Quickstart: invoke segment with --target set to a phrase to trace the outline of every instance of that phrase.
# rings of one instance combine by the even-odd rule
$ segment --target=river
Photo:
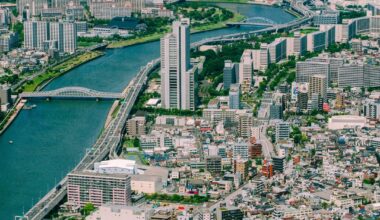
[[[47,192],[78,163],[87,148],[91,147],[102,129],[108,112],[112,103],[108,101],[82,101],[54,100],[49,102],[45,101],[33,101],[38,106],[31,110],[22,110],[17,118],[0,138],[0,220],[11,220],[16,215],[21,215],[25,212],[40,198]],[[117,49],[109,49],[105,51],[105,55],[81,66],[56,79],[43,89],[50,90],[68,86],[81,86],[102,91],[121,92],[135,75],[141,66],[153,59],[159,57],[159,41]],[[285,23],[295,18],[279,8],[257,5],[229,4],[218,4],[236,11],[248,17],[264,17],[269,18],[278,23]],[[258,29],[253,27],[243,27],[239,28],[229,28],[194,34],[190,37],[192,42],[210,37]],[[8,143],[12,140],[13,144]]]

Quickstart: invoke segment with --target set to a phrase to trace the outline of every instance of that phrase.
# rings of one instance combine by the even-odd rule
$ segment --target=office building
[[[248,160],[238,159],[236,160],[234,160],[233,169],[234,167],[234,173],[239,173],[241,174],[243,179],[246,180],[248,177],[248,173],[249,169],[248,164],[249,166]]]
[[[285,168],[285,158],[284,156],[280,157],[281,156],[273,156],[272,159],[273,169],[274,171],[279,173],[283,173]]]
[[[229,95],[229,108],[232,109],[240,109],[240,84],[233,84],[230,86]]]
[[[317,31],[319,32],[314,32],[307,35],[307,51],[314,52],[316,52],[324,50],[326,47],[326,32],[322,31]]]
[[[245,93],[249,92],[250,89],[252,84],[253,64],[252,50],[247,50],[249,49],[245,50],[244,51],[241,58],[239,66],[239,84],[240,82],[242,92]]]
[[[338,87],[342,88],[351,87],[356,87],[360,88],[364,86],[364,66],[360,64],[345,64],[338,68]]]
[[[316,15],[314,15],[313,20],[314,25],[318,25],[329,24],[338,24],[340,19],[339,14],[339,12],[333,11],[324,11],[320,14]]]
[[[133,137],[139,137],[146,134],[146,128],[145,126],[146,120],[144,115],[137,115],[128,120],[127,125],[127,135]]]
[[[206,168],[206,170],[212,174],[214,176],[219,176],[221,174],[222,168],[222,158],[219,156],[209,156],[205,158]]]
[[[270,119],[282,119],[283,117],[283,108],[281,104],[273,104],[271,105],[270,106]]]
[[[319,94],[321,98],[326,99],[327,97],[327,77],[324,75],[316,74],[318,75],[314,75],[310,76],[309,81],[309,87],[308,94],[310,100],[312,94],[315,93]]]
[[[277,39],[268,45],[270,63],[276,63],[280,61],[281,60],[286,58],[287,49],[287,45],[286,38],[277,38]]]
[[[308,105],[308,92],[304,92],[300,91],[297,96],[297,105],[298,109],[302,111],[302,110],[306,110]]]
[[[225,63],[223,71],[223,83],[224,89],[230,89],[231,84],[237,83],[236,78],[237,80],[236,71],[238,65],[236,65],[230,60],[226,60]]]
[[[74,171],[68,174],[67,193],[68,202],[79,205],[82,207],[88,203],[92,203],[96,208],[104,204],[127,205],[131,203],[131,177],[127,174],[105,174],[97,173],[89,171]]]
[[[162,189],[163,184],[162,183],[163,181],[161,177],[157,175],[152,175],[139,174],[135,175],[131,175],[131,189],[133,192],[140,193],[144,193],[148,194],[159,193]]]
[[[190,19],[183,19],[173,22],[173,32],[164,36],[161,40],[161,91],[162,107],[168,109],[195,110],[196,100],[196,87],[195,76],[197,73],[197,65],[190,69]]]
[[[329,80],[328,77],[330,74],[330,68],[329,63],[323,62],[317,62],[310,60],[306,60],[308,61],[301,61],[296,63],[296,82],[301,83],[309,82],[309,78],[313,75],[324,75],[327,77],[327,81]]]
[[[275,129],[276,131],[275,135],[276,138],[276,142],[278,142],[282,140],[286,140],[289,139],[290,133],[290,124],[287,122],[281,121],[283,122],[280,122],[276,123]]]

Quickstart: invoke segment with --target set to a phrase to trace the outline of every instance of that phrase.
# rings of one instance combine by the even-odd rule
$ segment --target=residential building
[[[27,49],[37,49],[42,50],[43,48],[43,43],[51,38],[50,37],[49,23],[45,21],[27,21],[25,22],[24,23],[24,47]]]
[[[314,75],[310,76],[309,81],[309,87],[308,94],[310,100],[312,94],[315,93],[319,94],[321,98],[326,99],[327,97],[327,79],[326,75],[316,74],[318,75]]]
[[[127,136],[138,137],[146,134],[146,128],[145,126],[146,120],[144,115],[139,115],[133,117],[127,121]]]
[[[326,32],[322,31],[317,31],[319,32],[314,32],[307,35],[307,50],[311,52],[315,52],[324,50],[326,47]]]
[[[79,205],[82,207],[88,203],[92,203],[94,206],[98,207],[105,204],[126,205],[130,204],[131,200],[131,177],[127,174],[105,174],[97,173],[89,171],[74,171],[68,174],[67,193],[68,202]]]
[[[248,160],[238,159],[236,160],[234,160],[234,164],[233,169],[234,167],[234,173],[239,173],[243,176],[242,177],[244,180],[248,178],[249,165]]]
[[[286,38],[277,38],[277,39],[268,45],[269,53],[269,57],[270,63],[276,63],[280,61],[281,60],[286,58],[287,50],[287,45]]]
[[[50,36],[49,40],[57,41],[58,43],[58,50],[61,52],[69,53],[73,53],[76,51],[77,45],[77,27],[75,23],[67,22],[53,22],[51,23],[50,24],[50,32],[49,36]]]
[[[345,64],[338,68],[338,87],[342,88],[349,87],[356,87],[360,88],[364,86],[364,66],[361,64]]]
[[[327,77],[327,81],[329,80],[328,77],[330,74],[330,70],[329,63],[323,62],[317,62],[310,60],[306,60],[308,61],[303,61],[297,62],[296,67],[296,82],[301,83],[309,82],[309,78],[313,75],[324,75]]]
[[[295,32],[294,35],[294,37],[288,37],[287,40],[287,47],[286,45],[287,52],[287,56],[293,56],[291,55],[298,56],[302,56],[306,54],[307,50],[307,36],[305,35],[301,35],[301,33],[299,32]]]

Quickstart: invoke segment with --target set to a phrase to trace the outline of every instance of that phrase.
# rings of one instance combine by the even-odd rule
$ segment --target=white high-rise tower
[[[194,76],[190,69],[190,20],[183,18],[179,21],[175,21],[172,26],[173,30],[172,33],[168,34],[161,39],[161,91],[162,107],[165,108],[180,109],[184,110],[187,109],[194,110]]]

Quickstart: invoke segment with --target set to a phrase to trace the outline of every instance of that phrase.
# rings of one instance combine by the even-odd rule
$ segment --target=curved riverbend
[[[98,102],[92,101],[71,101],[55,100],[50,102],[40,101],[35,101],[37,108],[30,110],[22,110],[18,117],[0,138],[0,219],[5,220],[13,219],[15,215],[21,215],[23,211],[27,211],[33,204],[49,190],[79,162],[87,148],[92,146],[102,129],[108,112],[112,103],[105,101]],[[106,50],[106,55],[76,68],[56,79],[46,86],[43,90],[50,90],[68,86],[80,86],[102,91],[121,92],[138,71],[140,67],[145,65],[149,61],[159,56],[159,43],[158,41],[123,48]],[[248,17],[259,16],[268,17],[280,24],[294,19],[293,15],[288,14],[281,9],[257,5],[226,4],[222,3],[223,7],[231,8]],[[256,29],[254,28],[241,27],[240,29],[221,29],[192,35],[191,40],[196,41],[210,37],[247,31]],[[8,144],[11,139],[14,144]]]

